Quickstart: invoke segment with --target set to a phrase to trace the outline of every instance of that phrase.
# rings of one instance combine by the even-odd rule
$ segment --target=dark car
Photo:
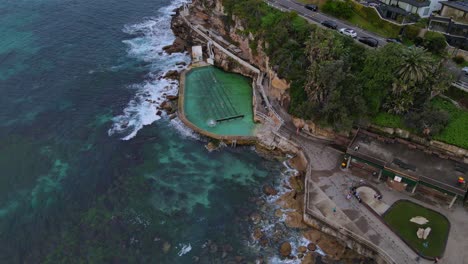
[[[306,4],[304,7],[307,9],[314,11],[318,11],[318,6],[316,5],[310,4]]]
[[[387,38],[386,41],[390,43],[394,43],[401,44],[402,43],[399,39],[395,38]]]
[[[377,39],[370,37],[362,37],[358,38],[358,41],[372,47],[378,47],[379,43]]]
[[[321,24],[326,27],[333,29],[337,29],[338,25],[337,26],[336,22],[330,20],[326,20],[321,23]]]

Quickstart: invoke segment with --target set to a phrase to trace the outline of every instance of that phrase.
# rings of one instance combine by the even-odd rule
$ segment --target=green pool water
[[[215,134],[222,135],[250,136],[254,135],[255,124],[253,120],[252,97],[252,88],[250,79],[238,74],[228,73],[211,66],[207,66],[193,69],[186,74],[184,102],[185,115],[190,122],[202,129]],[[244,117],[232,119],[225,121],[219,121],[214,125],[210,124],[210,120],[219,120],[242,115]]]

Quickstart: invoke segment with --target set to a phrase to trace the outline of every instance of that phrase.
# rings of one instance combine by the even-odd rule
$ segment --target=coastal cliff
[[[286,106],[289,102],[289,95],[288,90],[291,86],[283,79],[279,78],[269,63],[269,59],[263,49],[263,43],[254,39],[254,36],[246,31],[242,25],[242,21],[235,16],[229,17],[224,13],[224,9],[221,0],[194,0],[189,8],[190,19],[210,31],[209,33],[218,40],[239,57],[255,66],[261,71],[266,73],[271,79],[271,83],[267,92],[270,99],[279,101]],[[182,8],[179,8],[173,18],[171,27],[177,37],[173,45],[167,48],[167,51],[172,52],[185,50],[190,52],[191,47],[195,45],[202,45],[205,56],[208,57],[208,52],[206,48],[206,42],[200,39],[183,20],[180,15]],[[230,72],[235,72],[250,77],[256,77],[253,73],[214,47],[214,62],[216,66]]]

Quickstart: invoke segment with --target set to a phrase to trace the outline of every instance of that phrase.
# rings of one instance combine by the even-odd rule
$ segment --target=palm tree
[[[403,57],[403,61],[398,70],[397,69],[397,74],[401,82],[406,85],[412,83],[414,84],[423,82],[432,72],[434,61],[430,56],[424,49],[416,47],[411,47],[404,50]]]

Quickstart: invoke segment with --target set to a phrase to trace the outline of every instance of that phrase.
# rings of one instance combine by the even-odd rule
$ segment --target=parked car
[[[468,67],[463,67],[462,70],[462,72],[466,74],[467,76],[468,74]]]
[[[307,9],[314,11],[318,11],[318,6],[313,4],[306,4],[304,7]]]
[[[321,23],[321,24],[326,27],[333,29],[337,29],[338,24],[337,26],[336,22],[330,20],[326,20]]]
[[[339,29],[339,31],[340,33],[350,37],[355,38],[357,37],[357,33],[352,29],[346,28],[343,28]]]
[[[362,37],[358,38],[358,41],[372,47],[378,47],[379,43],[377,39],[370,37]]]
[[[390,43],[394,43],[401,44],[402,43],[399,39],[395,38],[387,38],[386,41]]]
[[[370,7],[377,7],[380,5],[377,3],[372,2],[367,5]]]

